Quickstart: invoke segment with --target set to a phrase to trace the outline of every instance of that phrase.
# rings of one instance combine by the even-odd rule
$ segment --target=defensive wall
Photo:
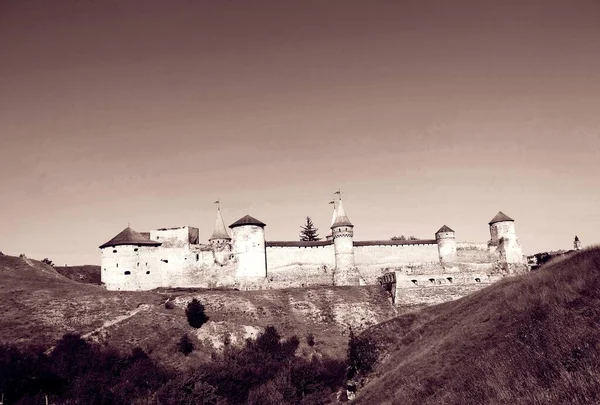
[[[383,285],[397,304],[429,304],[457,298],[507,276],[527,271],[519,240],[514,229],[514,221],[501,212],[490,222],[490,240],[486,243],[457,242],[454,231],[445,225],[435,233],[435,239],[354,241],[353,226],[346,215],[340,199],[335,206],[330,237],[323,241],[267,241],[265,237],[265,224],[248,215],[229,226],[231,236],[225,227],[219,209],[214,232],[208,243],[200,243],[198,228],[189,226],[156,229],[146,233],[138,233],[129,227],[101,246],[102,281],[109,290],[148,290],[161,287],[271,289],[325,285]]]

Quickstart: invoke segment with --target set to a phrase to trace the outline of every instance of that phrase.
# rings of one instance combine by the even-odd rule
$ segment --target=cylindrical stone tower
[[[516,235],[514,220],[501,211],[499,211],[497,215],[489,222],[491,239],[489,245],[491,250],[497,250],[500,255],[500,260],[508,264],[521,264],[525,263],[525,259],[523,253],[519,240]]]
[[[455,233],[452,229],[445,225],[437,231],[435,235],[438,247],[439,257],[442,263],[452,262],[456,262],[457,253],[456,244]]]
[[[266,253],[264,228],[266,224],[248,215],[228,226],[231,228],[233,245],[232,252],[237,259],[236,277],[242,278],[257,277],[266,277],[267,272],[266,265]]]
[[[336,207],[336,218],[331,227],[334,245],[336,269],[334,276],[334,285],[359,285],[359,276],[355,266],[354,256],[353,235],[353,229],[354,225],[350,222],[343,208],[341,196]]]

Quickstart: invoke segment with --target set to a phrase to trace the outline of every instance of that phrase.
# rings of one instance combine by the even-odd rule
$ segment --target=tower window
[[[431,278],[430,280],[429,278],[430,283],[435,283],[435,279]]]
[[[416,280],[411,280],[411,281],[414,285],[418,285],[418,281]]]
[[[117,262],[116,265],[117,269],[119,267]]]
[[[113,253],[117,253],[117,252],[116,248],[114,251],[113,249]]]
[[[448,282],[452,283],[453,282],[453,278],[451,277],[449,277],[447,278]]]
[[[146,274],[150,274],[150,271],[146,271]]]
[[[126,271],[125,270],[124,275],[129,275],[132,273],[130,271]]]
[[[199,261],[199,255],[197,252],[196,257],[196,261]]]
[[[134,248],[134,252],[137,252],[138,250],[138,248]]]
[[[480,278],[475,278],[475,280],[478,284],[481,280]]]

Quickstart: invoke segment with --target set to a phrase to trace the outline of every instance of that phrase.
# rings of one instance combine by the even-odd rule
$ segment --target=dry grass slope
[[[96,265],[82,265],[78,266],[54,266],[55,270],[60,274],[72,280],[77,282],[97,285],[101,285],[101,267]]]
[[[300,351],[330,355],[338,358],[344,356],[350,327],[358,332],[398,314],[385,292],[377,286],[353,287],[324,287],[267,291],[195,290],[165,290],[145,292],[121,292],[107,291],[100,286],[76,282],[57,273],[57,269],[38,261],[8,256],[0,256],[0,343],[32,344],[50,347],[65,333],[78,332],[94,340],[128,352],[137,345],[161,363],[177,367],[192,367],[207,359],[214,350],[221,345],[227,335],[235,343],[243,344],[245,338],[254,336],[268,325],[274,325],[285,338],[296,334],[302,341]],[[187,324],[184,310],[186,305],[194,296],[204,304],[210,320],[197,331]],[[177,351],[177,344],[184,333],[193,337],[197,350],[187,357]],[[310,332],[314,335],[316,344],[311,347],[304,340]],[[176,307],[167,310],[164,304],[169,296]]]
[[[530,274],[506,280],[462,299],[401,316],[368,329],[364,335],[377,345],[379,360],[373,372],[365,380],[366,384],[359,392],[356,403],[363,404],[523,404],[600,404],[600,247],[575,254],[567,260],[556,262]]]

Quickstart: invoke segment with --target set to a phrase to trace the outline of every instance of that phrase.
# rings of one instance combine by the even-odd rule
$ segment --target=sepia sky
[[[487,223],[500,209],[514,219],[525,253],[570,248],[576,233],[585,245],[600,243],[600,3],[596,0],[306,1],[0,0],[0,250],[7,254],[53,259],[56,264],[100,264],[99,246],[130,224],[137,231],[184,225],[199,226],[201,239],[207,241],[214,223],[214,201],[219,198],[227,225],[248,213],[265,222],[268,240],[297,240],[299,228],[308,214],[324,236],[330,223],[332,193],[340,187],[356,240],[383,239],[402,234],[430,238],[443,223],[455,229],[458,240],[485,242],[490,238]]]

